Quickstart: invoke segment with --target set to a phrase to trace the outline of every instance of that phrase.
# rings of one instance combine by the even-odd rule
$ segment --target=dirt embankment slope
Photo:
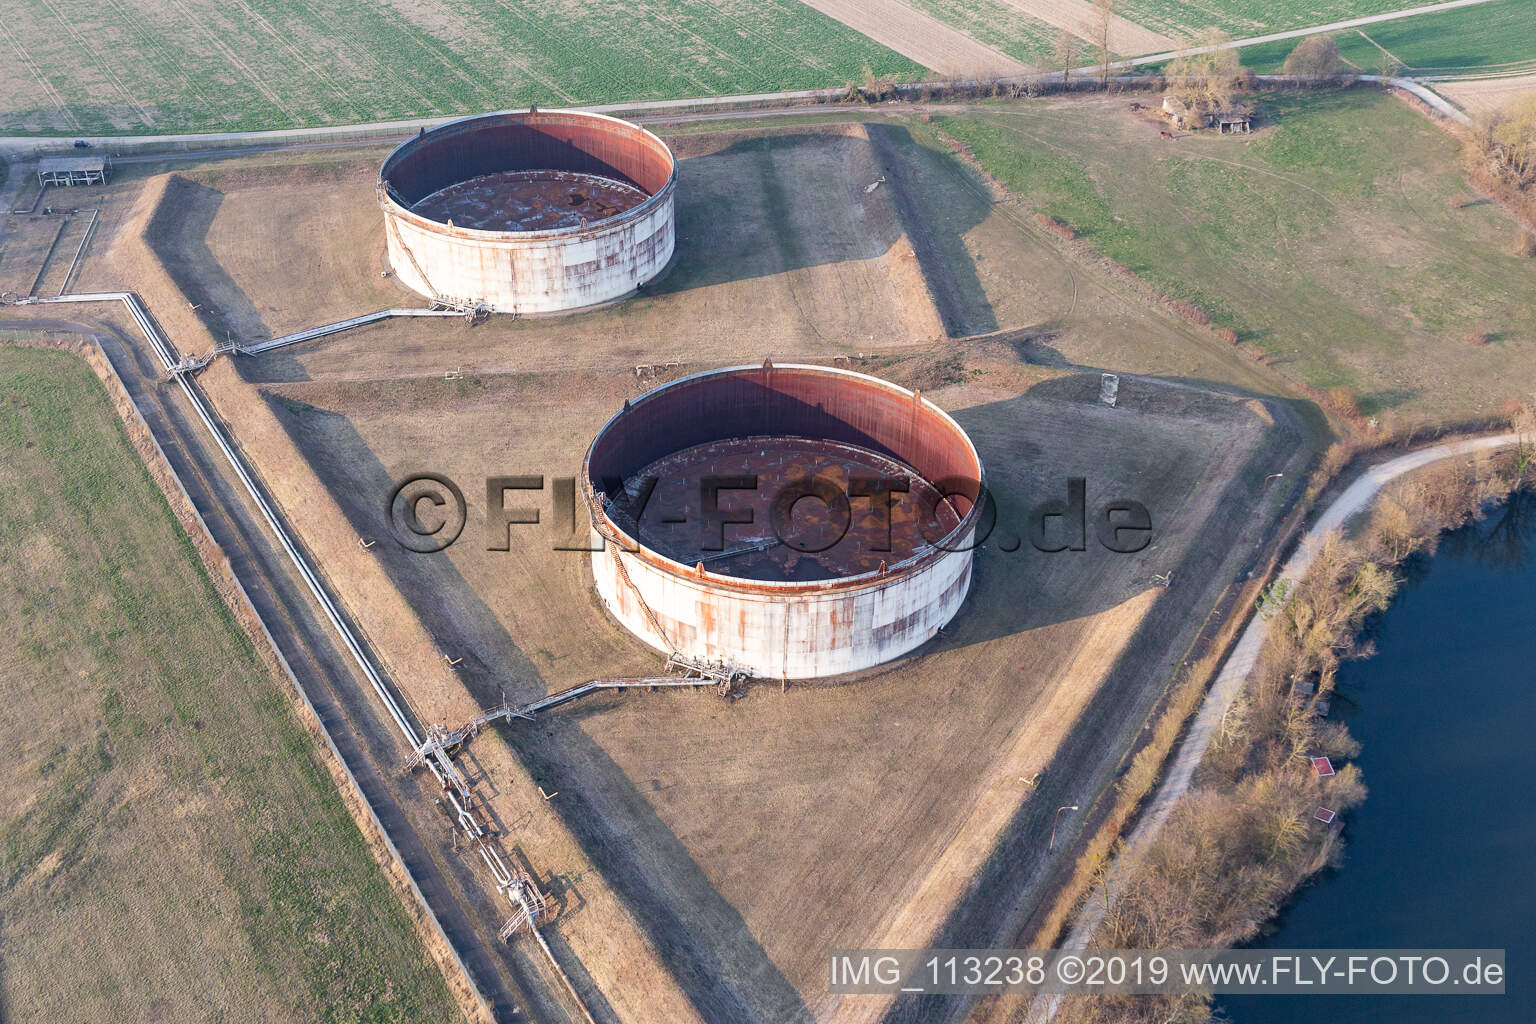
[[[230,359],[220,359],[199,376],[203,389],[262,477],[262,481],[308,548],[327,552],[324,575],[354,621],[361,624],[397,686],[422,722],[464,722],[482,710],[450,669],[436,643],[374,557],[360,546],[344,514],[257,390],[248,384]],[[521,824],[514,846],[540,879],[558,876],[582,878],[580,897],[586,911],[555,922],[552,928],[579,961],[582,970],[622,1019],[698,1020],[694,1010],[623,903],[606,884],[517,758],[495,733],[485,733],[476,747],[477,760],[496,780],[497,813]],[[214,338],[177,286],[171,270],[152,244],[175,216],[166,199],[176,176],[164,176],[149,182],[111,255],[180,350],[208,351]]]

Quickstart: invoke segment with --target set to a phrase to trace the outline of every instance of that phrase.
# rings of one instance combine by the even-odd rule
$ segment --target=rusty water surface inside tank
[[[639,543],[689,567],[702,562],[708,572],[751,580],[797,582],[834,579],[875,571],[883,563],[894,565],[948,534],[960,521],[955,508],[908,464],[855,445],[795,437],[751,437],[709,442],[661,457],[625,481],[625,488],[633,501],[649,477],[657,481],[637,525]],[[720,528],[707,529],[701,506],[701,479],[708,477],[755,477],[757,488],[720,490],[718,502],[721,512],[734,517],[751,510],[752,524],[726,524],[720,551]],[[773,526],[772,507],[781,493],[800,494],[817,480],[847,497],[847,530],[840,502],[828,503],[814,496],[797,500],[781,532]],[[888,519],[877,498],[850,495],[850,482],[855,477],[905,482],[909,490],[890,494]]]
[[[572,171],[536,170],[490,173],[452,184],[425,197],[411,208],[414,213],[442,223],[452,222],[455,227],[491,231],[539,231],[576,227],[612,217],[641,205],[649,196],[641,189],[603,176]]]

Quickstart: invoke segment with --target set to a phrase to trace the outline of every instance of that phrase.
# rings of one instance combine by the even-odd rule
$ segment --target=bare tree
[[[1109,73],[1113,55],[1111,47],[1111,32],[1114,16],[1115,0],[1094,0],[1095,10],[1094,35],[1093,39],[1099,59],[1100,88],[1107,90]]]
[[[1320,84],[1334,83],[1344,72],[1344,64],[1337,41],[1330,35],[1315,35],[1304,38],[1286,59],[1282,67],[1282,74],[1315,80]]]
[[[1167,67],[1166,79],[1170,88],[1192,108],[1208,107],[1218,109],[1230,106],[1237,92],[1246,87],[1249,76],[1241,64],[1237,49],[1223,46],[1231,40],[1225,33],[1215,29],[1207,29],[1196,37],[1193,48],[1206,51],[1189,54],[1171,61]]]
[[[1057,36],[1053,53],[1053,64],[1061,71],[1063,87],[1070,87],[1071,74],[1077,59],[1077,40],[1076,36],[1063,28]]]
[[[1526,96],[1513,104],[1493,123],[1491,134],[1493,143],[1497,146],[1501,161],[1515,180],[1516,185],[1523,187],[1536,181],[1536,96]]]

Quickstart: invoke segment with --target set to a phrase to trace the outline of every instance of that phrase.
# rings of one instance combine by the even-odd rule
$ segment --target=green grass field
[[[288,0],[240,0],[228,5],[188,0],[96,4],[80,0],[0,0],[0,130],[12,132],[126,132],[229,131],[363,122],[392,118],[456,114],[536,104],[552,106],[837,86],[861,78],[866,67],[880,75],[918,77],[924,69],[795,0],[646,0],[618,5],[585,0],[528,4],[504,0],[450,0],[430,6],[401,0],[341,0],[320,6]]]
[[[0,779],[0,893],[5,952],[0,964],[0,1003],[14,1020],[242,1020],[410,1022],[460,1019],[450,995],[320,762],[316,744],[222,602],[185,534],[131,447],[96,376],[76,358],[61,352],[0,345],[0,688],[5,759]]]
[[[1024,13],[1018,8],[1000,0],[905,0],[910,6],[1026,64],[1034,66],[1048,66],[1058,32],[1054,26]]]
[[[1116,11],[1126,18],[1177,38],[1187,38],[1206,28],[1215,27],[1239,38],[1326,24],[1425,5],[1436,0],[1194,0],[1117,0]]]
[[[1172,296],[1204,306],[1287,374],[1321,388],[1343,385],[1357,390],[1367,414],[1396,408],[1442,420],[1489,412],[1536,379],[1536,264],[1513,255],[1514,223],[1504,212],[1470,194],[1458,170],[1456,144],[1406,105],[1364,89],[1309,95],[1264,96],[1260,108],[1267,127],[1251,138],[1189,136],[1172,143],[1110,100],[1094,133],[1080,131],[1086,112],[1062,103],[1009,105],[975,116],[938,118],[942,130],[969,145],[982,165],[1033,208],[1072,225],[1088,243]],[[1473,329],[1486,335],[1487,345],[1466,343]]]
[[[1496,0],[1490,3],[1377,24],[1335,34],[1342,56],[1364,72],[1376,73],[1390,54],[1405,65],[1410,73],[1508,72],[1536,70],[1536,11],[1527,0]],[[1243,64],[1260,73],[1276,73],[1299,39],[1242,48]]]

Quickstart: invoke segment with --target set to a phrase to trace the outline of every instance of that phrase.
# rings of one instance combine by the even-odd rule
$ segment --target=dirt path
[[[1127,848],[1142,847],[1157,836],[1178,800],[1191,789],[1194,773],[1218,730],[1220,721],[1251,673],[1266,638],[1269,620],[1255,616],[1242,633],[1183,741],[1155,797],[1128,840]],[[1324,538],[1368,507],[1386,484],[1440,460],[1493,450],[1516,443],[1520,435],[1509,433],[1433,446],[1370,468],[1341,494],[1317,519],[1278,574],[1276,579],[1299,580],[1308,570]],[[1096,895],[1088,899],[1061,948],[1069,950],[1084,950],[1103,918],[1104,900]],[[1031,1024],[1048,1022],[1055,1014],[1061,997],[1039,996],[1024,1019]],[[1112,867],[1110,874],[1111,886],[1116,873]],[[1118,863],[1126,863],[1124,853]]]
[[[1085,0],[1006,0],[1009,6],[1058,28],[1063,29],[1090,43],[1097,44],[1101,15],[1095,5]],[[1111,15],[1109,48],[1116,54],[1135,55],[1176,48],[1179,41],[1151,30],[1118,15]]]
[[[902,45],[933,48],[933,61],[964,44],[977,59],[961,72],[976,77],[1042,82],[1060,81],[1061,72],[1039,72],[895,0],[872,0],[868,5],[849,0],[817,0],[809,5],[940,73],[951,74],[927,59],[902,49]],[[99,147],[206,146],[211,150],[245,142],[257,151],[296,143],[335,140],[363,142],[398,138],[460,119],[461,115],[401,119],[328,126],[237,132],[107,136],[0,136],[0,154],[32,154],[54,139],[78,137]],[[624,102],[572,108],[645,122],[668,112],[708,117],[700,112],[741,107],[726,116],[749,118],[775,113],[807,113],[799,108],[782,109],[785,105],[835,101],[842,92],[840,88]],[[1229,40],[1215,45],[1170,50],[1112,63],[1111,71],[1162,63],[1174,58],[1320,34],[1485,3],[1492,0],[1448,0],[1442,3],[1271,34]],[[912,33],[920,18],[922,28],[950,39],[949,51]],[[907,85],[912,91],[946,82],[926,82]],[[885,23],[881,11],[907,21]],[[893,41],[898,35],[909,40],[906,45]],[[844,11],[847,19],[832,12],[834,8]],[[1001,61],[1011,70],[995,70]],[[1259,75],[1260,81],[1283,77]],[[1362,80],[1380,80],[1373,76],[1362,76]],[[1412,79],[1393,79],[1395,85]],[[199,154],[179,153],[180,158]]]
[[[897,0],[803,0],[807,5],[906,57],[940,74],[978,76],[1027,74],[1033,69],[952,27]]]

